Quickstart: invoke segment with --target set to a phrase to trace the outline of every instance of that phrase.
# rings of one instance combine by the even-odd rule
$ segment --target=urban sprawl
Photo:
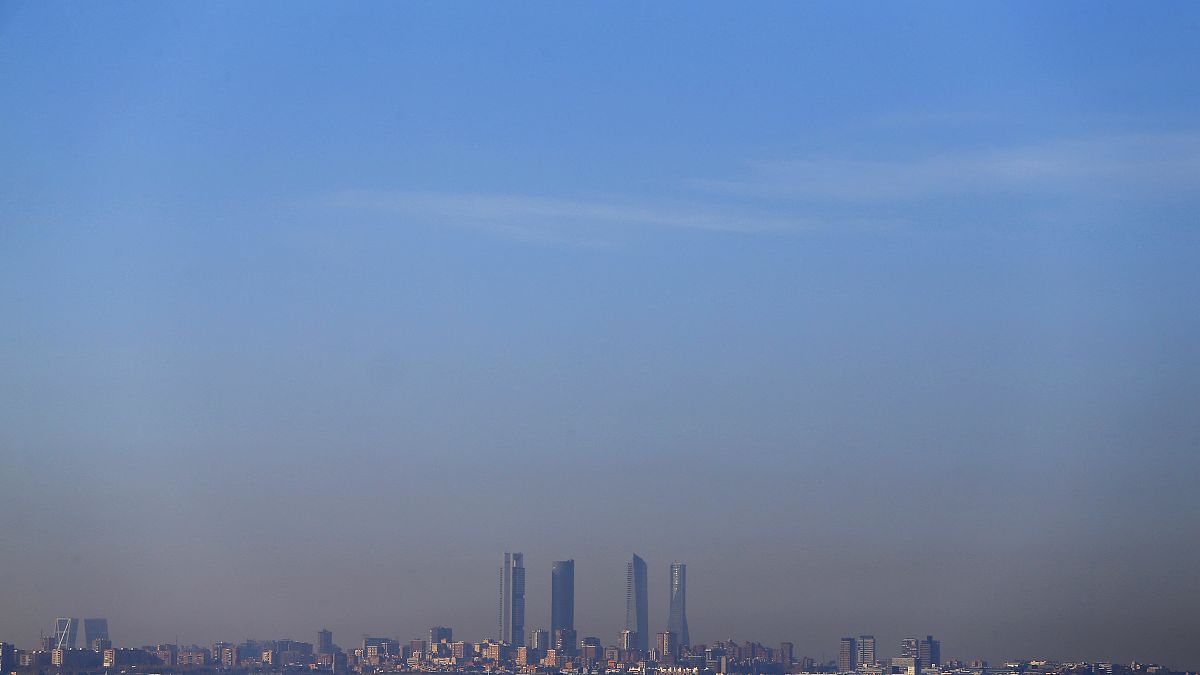
[[[675,561],[670,567],[667,629],[653,632],[648,625],[647,565],[637,554],[627,563],[625,628],[618,633],[617,644],[604,646],[598,637],[577,635],[574,619],[574,560],[557,561],[552,564],[551,627],[525,630],[525,569],[522,553],[504,553],[500,574],[499,619],[495,636],[480,642],[455,641],[451,627],[430,627],[427,638],[403,642],[394,638],[364,636],[349,650],[334,644],[331,631],[319,630],[316,643],[288,640],[219,642],[209,646],[164,644],[136,647],[115,647],[109,636],[107,619],[56,618],[51,635],[44,636],[34,650],[24,650],[0,641],[0,674],[118,673],[156,675],[168,673],[295,673],[302,671],[369,674],[395,672],[464,673],[468,672],[672,675],[763,675],[852,673],[856,675],[1176,675],[1176,671],[1154,664],[1064,663],[1042,660],[1019,660],[990,665],[985,661],[943,659],[940,642],[932,636],[905,638],[899,646],[899,656],[884,658],[877,654],[873,635],[841,638],[837,660],[818,662],[810,657],[796,657],[789,641],[772,648],[753,641],[718,640],[707,644],[691,643],[686,616],[686,565]],[[84,646],[76,646],[82,624]]]

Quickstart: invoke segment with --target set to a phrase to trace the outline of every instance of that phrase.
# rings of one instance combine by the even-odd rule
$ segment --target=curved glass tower
[[[635,637],[633,647],[644,652],[649,652],[648,600],[647,585],[647,567],[643,559],[634,554],[627,566],[626,629],[634,633]]]
[[[679,562],[673,562],[670,568],[670,601],[668,631],[678,635],[678,645],[683,646],[690,646],[690,641],[686,613],[686,565]]]

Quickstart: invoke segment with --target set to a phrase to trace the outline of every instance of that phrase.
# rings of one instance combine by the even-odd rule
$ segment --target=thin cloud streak
[[[333,207],[368,211],[421,220],[429,223],[481,228],[521,238],[544,239],[547,232],[587,234],[619,227],[654,227],[736,233],[781,233],[814,226],[811,222],[798,219],[780,219],[731,214],[716,208],[704,209],[694,206],[682,207],[582,200],[524,195],[470,193],[346,190],[332,194],[328,203]],[[584,239],[599,244],[603,239]]]
[[[1187,194],[1200,188],[1200,135],[1194,134],[1126,136],[1084,140],[1061,140],[1008,148],[997,148],[906,159],[884,160],[832,157],[748,163],[751,175],[742,180],[696,180],[690,186],[722,194],[835,202],[868,202],[911,201],[991,193],[1088,195],[1097,197]]]
[[[905,159],[862,159],[835,157],[749,162],[750,176],[740,180],[700,179],[685,184],[694,190],[691,202],[580,199],[519,194],[369,190],[344,190],[326,195],[325,207],[375,214],[428,225],[472,228],[531,243],[596,248],[614,246],[614,236],[640,227],[727,233],[785,235],[803,231],[885,229],[935,222],[929,215],[913,213],[912,207],[982,196],[1003,196],[1007,204],[998,212],[994,206],[992,220],[1045,224],[1095,221],[1114,200],[1136,203],[1190,199],[1200,192],[1200,134],[1136,135],[1085,140],[1065,140]],[[979,212],[960,213],[961,221],[981,225]]]

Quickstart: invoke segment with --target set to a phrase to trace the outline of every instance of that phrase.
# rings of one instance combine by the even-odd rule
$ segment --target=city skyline
[[[599,640],[598,646],[622,644],[624,635],[611,642],[581,633],[574,629],[574,559],[551,561],[551,629],[530,629],[530,645],[543,651],[561,644],[555,637],[570,636],[572,653],[587,640]],[[524,554],[505,551],[502,555],[500,578],[501,592],[501,624],[498,641],[514,648],[525,645],[525,632],[515,632],[524,619]],[[689,646],[686,612],[686,564],[676,560],[669,564],[669,592],[666,627],[663,631],[654,631],[657,641],[652,647],[661,655],[666,648],[672,655]],[[632,554],[626,565],[626,619],[622,633],[630,630],[629,617],[648,614],[646,581],[649,567],[639,555]],[[842,672],[876,662],[874,635],[863,635],[858,638],[842,638],[841,655],[837,662]],[[898,644],[898,656],[918,659],[926,664],[941,662],[940,642],[929,635],[926,639],[906,638]],[[48,643],[60,649],[75,650],[74,635],[81,620],[72,618],[59,618],[54,621],[53,635]],[[104,642],[102,651],[113,645],[109,639],[107,618],[90,618],[82,621],[88,636],[83,650],[97,649],[97,638]],[[319,655],[334,653],[333,633],[325,627],[316,632],[315,652]],[[453,628],[438,625],[428,629],[428,645],[453,642]],[[362,644],[375,643],[386,638],[370,638],[365,631]],[[794,643],[783,639],[780,645],[786,645],[790,660]],[[637,643],[631,647],[644,653],[652,653]]]
[[[549,561],[551,567],[549,597],[550,612],[546,624],[548,629],[525,624],[527,634],[545,632],[549,645],[555,645],[554,614],[557,605],[563,621],[577,641],[592,635],[599,636],[603,645],[615,645],[620,641],[619,631],[627,625],[624,621],[613,623],[614,636],[610,639],[607,635],[608,629],[594,625],[583,631],[574,628],[574,604],[575,559]],[[841,656],[830,660],[841,666],[849,664],[852,669],[863,665],[864,655],[869,654],[885,660],[894,657],[905,657],[928,663],[933,659],[942,660],[939,641],[929,635],[924,638],[910,637],[894,640],[896,646],[894,654],[885,649],[877,655],[875,635],[863,635],[841,639]],[[674,644],[684,648],[682,638],[687,628],[686,600],[687,588],[685,563],[675,560],[668,564],[668,596],[662,617],[663,629],[655,631],[651,623],[651,633],[660,637],[663,631],[672,632]],[[94,619],[58,618],[50,630],[52,643],[86,650],[88,645],[78,646],[74,639],[81,624],[92,636],[108,638],[108,618]],[[524,580],[524,554],[505,552],[502,557],[501,582],[503,590],[506,577],[516,593],[515,579]],[[624,578],[626,582],[623,595],[626,611],[629,607],[629,575],[635,559],[648,571],[649,567],[640,556],[631,553],[632,559],[626,561]],[[783,636],[777,642],[810,646],[815,643],[812,637],[802,636],[797,639],[776,627],[776,633]],[[709,640],[722,640],[740,633],[735,629],[725,634],[713,634]],[[1075,658],[1057,658],[1053,660],[1069,663],[1087,661],[1084,657],[1075,654]],[[141,644],[153,644],[162,640],[142,640]],[[381,632],[377,630],[365,630],[362,635]],[[485,631],[476,637],[486,640],[488,636]],[[318,631],[318,645],[325,630]],[[561,594],[559,599],[554,598],[555,588]],[[1141,658],[1147,662],[1155,662],[1149,658]],[[651,648],[656,646],[651,638]],[[817,650],[823,657],[825,651]],[[516,647],[519,643],[508,643]]]
[[[220,641],[207,646],[177,642],[137,647],[119,646],[106,639],[107,619],[92,619],[94,640],[89,648],[64,647],[64,636],[71,630],[72,618],[55,620],[55,636],[44,637],[39,648],[21,649],[9,642],[0,641],[0,670],[30,670],[51,665],[60,672],[95,673],[97,667],[161,666],[207,673],[213,669],[250,671],[303,669],[329,673],[351,669],[357,672],[429,672],[429,666],[451,669],[432,672],[459,672],[482,663],[519,668],[526,673],[568,670],[581,673],[605,660],[611,672],[692,666],[706,673],[852,673],[866,675],[1079,675],[1080,671],[1095,675],[1144,673],[1148,675],[1193,675],[1154,663],[1120,664],[1098,660],[1067,662],[1031,659],[1009,659],[1005,663],[989,665],[986,661],[944,658],[940,639],[908,637],[899,643],[899,656],[877,658],[875,636],[843,637],[836,661],[795,656],[793,642],[783,640],[776,649],[755,641],[718,640],[690,649],[670,630],[657,632],[655,649],[647,653],[633,646],[605,646],[599,638],[584,635],[566,656],[562,647],[547,647],[546,630],[534,630],[533,649],[485,639],[480,644],[456,638],[452,626],[430,626],[427,640],[409,640],[406,646],[401,638],[362,636],[361,648],[345,648],[334,643],[331,630],[319,629],[315,643],[291,639]],[[622,642],[630,631],[622,629]]]
[[[1200,2],[1009,1],[1001,3],[684,2],[498,3],[3,0],[0,8],[0,222],[0,571],[0,639],[28,646],[47,636],[83,647],[87,617],[106,617],[115,643],[209,642],[233,636],[394,635],[424,640],[431,625],[479,639],[560,626],[613,645],[629,622],[629,565],[635,552],[647,565],[646,646],[673,625],[680,643],[745,637],[834,661],[845,637],[875,636],[879,657],[910,637],[915,659],[937,647],[986,660],[1025,656],[1200,666],[1200,501],[1200,312],[1200,86]],[[524,613],[513,563],[504,582],[503,551],[522,554]]]

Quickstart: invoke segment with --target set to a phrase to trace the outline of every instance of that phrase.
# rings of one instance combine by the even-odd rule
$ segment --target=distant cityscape
[[[307,671],[368,674],[396,672],[460,673],[464,672],[677,675],[763,675],[852,673],[856,675],[1175,675],[1197,675],[1150,663],[1119,664],[1108,662],[1063,663],[1046,660],[1019,660],[993,664],[977,659],[967,661],[944,658],[941,642],[930,635],[902,639],[896,656],[883,657],[872,634],[840,638],[836,660],[819,661],[810,656],[796,656],[792,641],[769,647],[757,641],[718,640],[693,644],[689,633],[686,608],[687,566],[679,561],[670,564],[668,618],[665,630],[655,632],[648,623],[648,567],[636,553],[626,565],[626,619],[613,644],[605,645],[598,636],[578,636],[574,618],[574,560],[553,561],[551,568],[551,615],[549,628],[526,629],[526,571],[522,552],[504,552],[499,575],[499,616],[495,634],[476,643],[455,639],[452,627],[432,626],[424,637],[403,642],[399,638],[364,635],[345,648],[334,643],[332,631],[318,629],[315,643],[287,639],[223,641],[208,645],[157,644],[134,647],[114,645],[106,618],[59,618],[33,649],[19,649],[12,643],[0,642],[0,674],[89,673],[277,673]]]

